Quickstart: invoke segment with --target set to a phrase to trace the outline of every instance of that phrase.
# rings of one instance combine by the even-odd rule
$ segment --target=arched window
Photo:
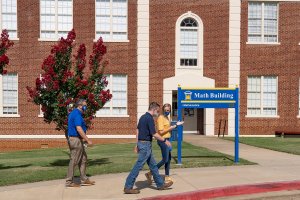
[[[195,68],[203,70],[203,25],[202,21],[199,16],[191,12],[187,12],[179,17],[176,24],[176,65],[177,69],[184,68]]]
[[[198,24],[196,20],[192,18],[188,17],[183,20],[182,21],[180,25],[180,66],[197,66],[198,64]]]

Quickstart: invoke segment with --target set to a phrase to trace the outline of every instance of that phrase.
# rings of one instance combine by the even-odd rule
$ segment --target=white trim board
[[[62,133],[62,135],[0,135],[0,139],[65,139],[65,137]],[[89,138],[94,139],[132,139],[136,138],[136,135],[87,135]]]
[[[149,100],[149,49],[150,45],[149,43],[150,25],[149,19],[150,21],[149,4],[149,0],[137,0],[137,28],[138,26],[137,33],[137,62],[138,60],[137,67],[137,120],[141,116],[148,110]]]

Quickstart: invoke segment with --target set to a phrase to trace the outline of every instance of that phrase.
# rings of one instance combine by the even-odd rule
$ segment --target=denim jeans
[[[158,140],[157,142],[161,150],[162,156],[162,160],[157,164],[158,170],[161,166],[165,165],[165,175],[169,176],[170,167],[171,159],[171,153],[170,149],[166,144],[165,142],[161,141]],[[169,140],[168,138],[167,140]]]
[[[155,182],[158,188],[163,186],[164,182],[163,178],[159,175],[159,172],[152,151],[152,143],[149,141],[144,142],[139,141],[137,145],[138,145],[138,151],[139,149],[138,158],[134,166],[131,171],[126,180],[125,187],[127,189],[132,189],[134,185],[136,179],[138,175],[140,170],[142,170],[142,169],[146,162],[147,162],[153,176]]]

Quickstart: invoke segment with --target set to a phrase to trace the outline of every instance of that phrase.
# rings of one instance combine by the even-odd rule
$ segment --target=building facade
[[[104,108],[97,112],[93,129],[88,132],[97,142],[118,141],[134,138],[137,120],[148,108],[149,102],[172,103],[172,119],[177,120],[177,86],[206,88],[219,87],[240,87],[240,135],[273,135],[277,129],[300,128],[300,2],[285,0],[279,1],[241,0],[188,0],[184,1],[174,0],[52,0],[1,0],[1,14],[0,21],[2,29],[7,29],[15,44],[9,52],[10,62],[9,73],[0,77],[0,136],[2,149],[25,147],[39,147],[43,145],[56,146],[65,144],[63,133],[55,130],[55,126],[44,123],[39,106],[29,103],[26,86],[33,86],[36,78],[40,75],[42,61],[50,52],[51,47],[61,36],[65,36],[70,29],[74,28],[76,32],[76,44],[85,43],[87,47],[87,54],[91,53],[92,43],[101,36],[108,48],[107,58],[111,61],[105,72],[109,81],[109,86],[114,98]],[[185,125],[183,133],[197,133],[205,135],[216,135],[220,131],[230,135],[234,135],[234,109],[185,109],[184,114]]]

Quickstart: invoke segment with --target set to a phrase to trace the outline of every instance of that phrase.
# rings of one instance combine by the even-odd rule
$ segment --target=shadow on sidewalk
[[[136,185],[137,189],[142,190],[146,188],[150,188],[156,190],[156,189],[157,188],[152,185],[149,186],[149,182],[148,184],[147,180],[143,181],[138,181],[134,184]]]

